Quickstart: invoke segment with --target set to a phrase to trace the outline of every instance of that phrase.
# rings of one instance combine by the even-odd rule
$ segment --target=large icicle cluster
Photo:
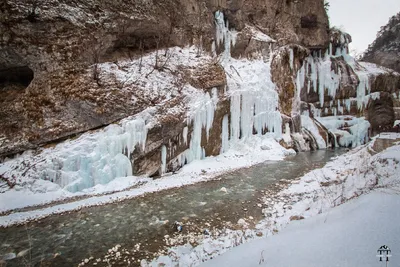
[[[362,110],[368,103],[370,99],[376,99],[380,97],[379,93],[371,93],[370,88],[369,71],[365,70],[363,66],[356,63],[354,59],[348,53],[348,35],[335,31],[329,47],[325,53],[321,52],[313,52],[305,59],[302,67],[298,70],[296,80],[297,97],[296,101],[300,103],[300,92],[306,88],[308,94],[312,90],[319,95],[319,102],[315,105],[310,103],[310,110],[313,116],[327,128],[335,136],[340,136],[339,140],[336,144],[342,146],[351,146],[355,147],[368,141],[368,130],[370,126],[369,122],[362,118],[359,119],[348,116],[346,118],[337,116],[349,112],[353,103],[357,103],[358,110]],[[340,84],[342,77],[341,68],[333,69],[332,58],[342,58],[354,71],[358,77],[359,81],[356,92],[356,97],[347,99],[337,100],[336,96],[340,88]],[[309,110],[302,112],[302,126],[315,137],[317,143],[320,148],[325,148],[324,142],[319,133],[314,122],[309,117]],[[334,116],[329,118],[325,117],[321,118],[322,113],[328,114],[329,112],[325,96],[327,95],[334,99],[327,103]],[[292,51],[290,51],[290,60],[293,60]],[[345,127],[347,131],[338,129]],[[293,62],[291,62],[291,68],[293,68]],[[335,122],[333,126],[332,122]]]
[[[188,120],[188,125],[192,124],[193,128],[190,141],[189,147],[186,151],[182,153],[178,159],[181,165],[187,164],[193,161],[202,159],[206,156],[204,148],[201,145],[203,127],[206,129],[207,140],[214,121],[214,116],[218,101],[218,92],[216,88],[213,88],[211,94],[207,92],[205,93],[201,93],[197,96],[193,97],[192,103],[190,103],[190,109]],[[185,142],[187,143],[187,137],[188,131],[186,127],[183,134]]]
[[[364,117],[358,118],[347,116],[332,116],[326,117],[318,118],[318,121],[322,123],[325,127],[335,135],[339,137],[338,144],[343,147],[355,147],[366,143],[369,139],[369,135],[368,131],[370,127],[370,124]],[[340,130],[346,128],[349,130]]]
[[[232,143],[251,137],[255,133],[261,136],[267,132],[275,133],[275,137],[280,137],[282,124],[281,114],[278,110],[278,95],[275,89],[275,85],[271,81],[269,64],[261,61],[255,61],[251,62],[242,60],[235,60],[230,56],[231,47],[235,45],[236,37],[237,34],[235,30],[230,30],[228,22],[225,20],[223,12],[218,11],[215,13],[216,29],[216,46],[224,45],[224,49],[222,59],[222,64],[227,72],[228,88],[227,93],[230,98],[230,114],[226,114],[222,120],[221,147],[221,153],[226,152]],[[193,124],[189,148],[183,153],[178,158],[181,165],[206,157],[204,149],[201,145],[202,135],[202,130],[206,129],[207,139],[213,123],[214,114],[218,101],[218,94],[216,89],[213,89],[212,94],[206,93],[204,95],[196,97],[194,103],[191,103],[191,108],[188,125]],[[188,132],[186,131],[183,135],[186,141]],[[212,48],[215,49],[215,43]]]
[[[259,135],[263,135],[267,132],[275,133],[275,137],[281,137],[282,131],[282,120],[280,112],[278,110],[278,95],[274,85],[271,80],[270,73],[270,68],[268,64],[261,61],[254,61],[250,63],[232,59],[228,62],[225,62],[225,68],[228,74],[228,93],[231,96],[230,137],[231,142],[251,137],[255,133]],[[221,135],[225,136],[227,135],[224,131]],[[224,126],[223,131],[228,130]]]
[[[147,135],[147,128],[143,119],[139,118],[138,119],[126,120],[119,125],[116,124],[110,125],[103,130],[92,134],[86,134],[75,140],[65,142],[58,145],[53,149],[46,151],[49,155],[44,162],[37,164],[36,167],[41,174],[42,179],[53,181],[58,184],[63,188],[71,192],[77,192],[92,187],[97,184],[105,184],[118,177],[132,176],[132,163],[129,157],[137,145],[144,151]]]
[[[282,119],[278,107],[279,102],[275,84],[271,81],[270,65],[260,60],[251,61],[237,60],[230,57],[230,47],[235,44],[236,31],[229,29],[229,24],[224,19],[223,12],[217,11],[215,15],[216,23],[216,34],[218,43],[224,41],[224,45],[225,49],[222,64],[227,72],[228,94],[230,97],[230,127],[228,127],[228,117],[224,118],[222,128],[222,151],[226,151],[229,147],[229,143],[236,142],[240,139],[246,139],[250,137],[255,133],[259,135],[263,135],[267,132],[275,133],[276,137],[281,137],[282,131]]]
[[[237,33],[235,30],[230,30],[229,27],[229,22],[225,20],[224,13],[221,11],[216,11],[215,14],[216,36],[216,44],[214,40],[213,47],[213,52],[215,57],[216,55],[216,46],[220,47],[218,46],[224,45],[224,49],[223,54],[224,59],[229,58],[231,54],[231,46],[235,46],[236,43]]]
[[[358,70],[355,66],[355,60],[348,53],[347,45],[343,45],[343,47],[336,47],[336,51],[333,55],[332,43],[323,56],[321,52],[314,52],[306,58],[303,65],[298,71],[296,81],[297,92],[299,98],[302,88],[307,88],[307,94],[311,91],[318,93],[319,97],[319,108],[324,107],[325,101],[325,94],[335,99],[337,93],[340,88],[340,84],[342,76],[341,69],[333,70],[331,58],[336,58],[341,57],[353,68],[359,79],[359,83],[357,87],[357,94],[355,98],[342,101],[342,106],[335,107],[332,105],[334,101],[331,101],[330,108],[334,108],[334,113],[343,113],[343,107],[346,107],[349,112],[351,103],[352,101],[357,102],[358,109],[360,110],[365,107],[368,102],[370,92],[369,77],[367,72]],[[347,42],[346,38],[342,33],[343,43]],[[318,115],[318,113],[313,115]]]

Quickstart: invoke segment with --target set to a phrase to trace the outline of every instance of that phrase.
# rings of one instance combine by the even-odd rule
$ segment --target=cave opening
[[[17,89],[23,89],[27,88],[30,84],[34,77],[34,73],[32,69],[31,69],[27,66],[18,66],[20,67],[15,67],[3,69],[0,69],[0,90]]]

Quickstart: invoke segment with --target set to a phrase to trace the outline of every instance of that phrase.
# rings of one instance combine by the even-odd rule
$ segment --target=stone
[[[303,216],[299,215],[295,215],[290,217],[290,221],[298,220],[302,220],[305,219]]]

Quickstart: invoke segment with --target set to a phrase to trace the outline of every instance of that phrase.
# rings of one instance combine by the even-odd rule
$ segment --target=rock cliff
[[[400,12],[398,14],[390,18],[389,22],[384,26],[381,27],[381,30],[377,33],[377,37],[375,41],[369,46],[362,59],[364,61],[371,62],[394,70],[400,73]]]
[[[105,184],[117,177],[135,175],[157,176],[174,171],[191,162],[228,151],[230,147],[255,136],[266,136],[279,141],[284,146],[298,150],[323,149],[330,146],[354,146],[367,142],[369,127],[374,131],[391,126],[396,118],[395,108],[399,101],[400,75],[369,63],[357,63],[348,53],[349,35],[330,28],[323,1],[306,0],[232,1],[217,0],[201,1],[115,1],[111,3],[100,1],[7,0],[1,5],[0,100],[0,154],[4,159],[0,179],[12,185],[37,179],[50,181],[71,192],[78,192],[98,184]],[[28,149],[35,148],[11,160],[4,157]]]
[[[309,47],[326,47],[328,43],[328,21],[322,1],[282,1],[278,0],[262,1],[228,1],[224,0],[184,1],[175,0],[159,1],[146,0],[136,1],[103,1],[5,0],[0,7],[0,87],[0,134],[1,146],[0,155],[9,154],[106,125],[141,111],[146,107],[160,103],[160,99],[144,96],[140,94],[141,85],[110,84],[102,79],[98,65],[102,62],[117,62],[124,59],[136,59],[149,52],[162,48],[195,44],[202,50],[211,52],[215,34],[215,24],[214,11],[224,10],[225,21],[239,32],[243,30],[237,41],[240,43],[232,54],[238,57],[250,52],[258,41],[251,41],[250,29],[266,32],[277,40],[278,44],[296,43]]]

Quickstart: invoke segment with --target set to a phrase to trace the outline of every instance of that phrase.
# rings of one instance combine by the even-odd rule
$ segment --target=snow
[[[357,148],[335,159],[322,168],[311,171],[275,196],[267,195],[264,199],[266,207],[263,211],[266,216],[257,226],[256,230],[223,230],[214,235],[197,240],[198,246],[181,251],[181,246],[170,248],[166,255],[152,260],[149,265],[145,264],[141,266],[175,266],[178,262],[180,266],[199,266],[203,261],[213,259],[201,266],[255,266],[259,264],[269,266],[376,266],[376,249],[385,244],[393,249],[400,245],[398,222],[400,214],[394,212],[400,203],[399,191],[400,187],[400,145],[396,145],[374,155],[369,154],[374,143]],[[299,222],[291,221],[294,217],[307,219]],[[400,134],[391,133],[391,137],[400,138]],[[268,238],[259,238],[256,233],[260,233]],[[227,251],[230,251],[220,257],[215,257]],[[246,221],[238,220],[242,225]]]
[[[248,25],[246,25],[246,28],[250,28],[250,30],[252,34],[252,38],[258,41],[269,43],[272,43],[277,42],[269,36],[261,32],[255,28]]]
[[[394,212],[400,204],[400,197],[397,190],[377,190],[377,191],[346,203],[328,212],[320,214],[304,221],[298,221],[291,223],[288,227],[278,234],[267,238],[254,241],[234,248],[222,256],[216,258],[199,266],[288,266],[304,267],[313,266],[372,266],[382,266],[376,256],[378,248],[383,245],[388,245],[394,256],[390,259],[389,266],[396,266],[400,264],[400,258],[397,253],[400,249],[400,229],[397,223],[400,219],[400,212]]]
[[[314,137],[315,138],[319,149],[326,149],[327,145],[325,141],[320,134],[318,129],[313,120],[308,116],[301,115],[301,118],[302,126],[310,132],[311,132]]]
[[[325,126],[328,130],[336,135],[339,139],[338,144],[343,147],[347,147],[351,146],[354,147],[365,144],[369,139],[369,133],[370,123],[363,117],[358,118],[351,116],[330,116],[326,117],[319,117],[318,121]],[[349,130],[342,130],[346,128]]]
[[[400,74],[390,69],[386,68],[382,66],[377,65],[373,63],[365,62],[358,62],[358,64],[362,67],[369,73],[376,75],[388,73],[399,76]]]

